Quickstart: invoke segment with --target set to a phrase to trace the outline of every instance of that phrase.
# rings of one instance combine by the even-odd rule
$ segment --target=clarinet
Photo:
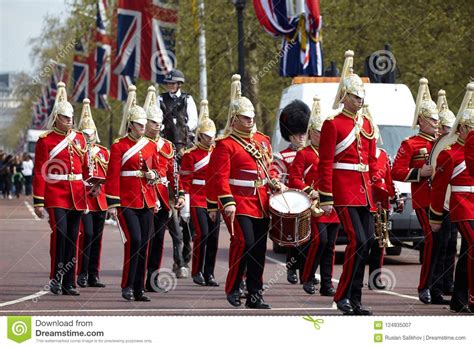
[[[177,204],[179,199],[179,176],[178,172],[179,172],[177,159],[175,158],[173,158],[173,172],[174,188],[175,188],[174,192],[174,196],[175,204]],[[173,150],[176,157],[176,148],[174,144],[173,145]]]

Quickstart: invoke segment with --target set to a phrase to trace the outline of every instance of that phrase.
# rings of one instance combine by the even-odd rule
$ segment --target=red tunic
[[[394,180],[406,182],[411,182],[412,203],[414,209],[430,207],[430,194],[429,177],[421,177],[420,175],[422,166],[426,163],[428,157],[431,151],[435,138],[427,134],[420,132],[420,133],[404,140],[401,145],[395,158],[392,168],[392,176]],[[426,151],[426,155],[422,153]]]
[[[376,210],[372,198],[371,178],[377,181],[376,170],[376,141],[374,137],[374,130],[370,120],[364,116],[362,126],[363,131],[352,133],[356,129],[356,115],[344,110],[339,115],[325,120],[322,127],[319,154],[320,152],[320,161],[318,167],[318,188],[321,206],[327,205],[342,206],[369,206],[371,210]],[[356,168],[359,170],[338,169],[334,166],[342,166]],[[355,134],[354,139],[350,142],[351,134]]]
[[[233,137],[235,133],[231,133],[230,135],[216,141],[216,147],[211,156],[208,170],[206,183],[207,205],[209,211],[215,210],[219,207],[224,208],[229,205],[236,205],[236,215],[244,215],[256,218],[262,218],[268,216],[269,205],[268,188],[267,179],[261,167],[257,165],[256,161]],[[253,144],[263,155],[266,168],[269,171],[272,159],[272,151],[269,137],[261,133],[257,132],[249,137],[238,136],[246,144]],[[248,184],[253,184],[253,187],[249,187],[241,186],[244,182]]]
[[[318,190],[317,183],[318,173],[319,155],[318,151],[314,146],[310,145],[298,151],[289,170],[289,187],[298,189],[304,191],[309,194],[313,189]],[[314,220],[319,223],[339,223],[339,219],[335,210],[334,209],[328,217],[324,215],[318,218]]]
[[[376,161],[376,169],[381,180],[377,181],[373,186],[373,191],[374,202],[380,202],[383,208],[387,210],[390,208],[390,199],[395,196],[395,187],[392,178],[390,164],[390,160],[388,155],[384,149],[378,148],[376,150],[377,163]]]
[[[134,139],[129,135],[116,140],[111,148],[110,161],[108,166],[107,177],[105,187],[107,201],[109,208],[114,207],[124,207],[138,209],[146,207],[151,208],[155,207],[156,197],[154,188],[144,176],[144,172],[158,168],[158,164],[156,158],[156,144],[152,141],[146,138]],[[135,152],[130,150],[133,146],[139,146]],[[126,177],[125,173],[137,173]]]
[[[83,162],[86,143],[84,136],[79,132],[71,129],[68,133],[64,133],[56,129],[41,135],[36,145],[33,184],[33,197],[35,206],[43,206],[46,208],[60,208],[78,210],[86,210],[86,193],[83,181],[80,177],[73,175],[82,175]]]
[[[206,190],[205,181],[207,177],[207,170],[213,147],[207,148],[199,143],[197,145],[186,151],[182,158],[181,169],[181,178],[184,191],[190,195],[190,207],[198,207],[205,208],[207,207],[206,198]]]
[[[451,221],[456,222],[466,220],[474,220],[474,194],[472,190],[474,187],[474,178],[468,173],[465,162],[464,143],[459,139],[456,143],[440,152],[437,159],[437,165],[435,174],[432,181],[432,188],[430,210],[430,222],[441,223],[443,220],[443,209],[447,187],[449,183],[452,190],[449,203]],[[471,192],[455,192],[456,188],[462,187],[471,188]]]
[[[298,151],[294,149],[291,144],[289,147],[285,149],[278,153],[275,153],[273,158],[272,169],[279,180],[286,185],[288,182],[289,169],[293,162]]]
[[[174,170],[175,154],[172,143],[166,139],[160,137],[154,140],[150,139],[152,141],[156,143],[158,167],[159,165],[158,172],[160,178],[155,186],[155,191],[157,196],[161,203],[161,207],[169,211],[170,209],[170,199],[169,195],[170,189],[174,192]],[[182,197],[184,194],[178,172],[179,193]]]
[[[97,144],[90,145],[89,151],[92,151],[93,171],[92,175],[90,175],[89,160],[89,156],[87,152],[84,157],[84,163],[83,167],[84,179],[87,179],[92,176],[106,178],[107,168],[109,160],[109,153],[108,149],[101,145]],[[105,185],[101,183],[100,188],[100,192],[98,196],[94,198],[88,191],[87,196],[87,206],[89,211],[106,211],[108,207],[107,204],[105,192]],[[88,188],[86,185],[86,191]]]
[[[474,176],[474,131],[471,131],[468,136],[465,143],[465,159],[468,171],[473,178]]]

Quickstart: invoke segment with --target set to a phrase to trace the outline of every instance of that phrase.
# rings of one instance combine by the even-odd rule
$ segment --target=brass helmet
[[[452,128],[453,125],[456,118],[454,114],[449,108],[446,97],[446,93],[445,90],[441,89],[438,93],[437,107],[439,112],[440,125]]]
[[[146,112],[147,120],[149,120],[162,124],[163,120],[163,113],[160,107],[157,102],[156,93],[156,88],[153,86],[148,87],[148,91],[143,108]]]
[[[415,109],[415,113],[412,127],[415,129],[418,124],[419,118],[423,118],[429,121],[439,121],[438,110],[436,104],[432,101],[428,85],[428,80],[424,77],[419,80],[419,88],[417,96],[416,104]]]
[[[95,142],[100,142],[100,141],[96,126],[92,117],[92,115],[90,105],[90,101],[87,97],[83,101],[83,105],[80,120],[77,129],[80,131],[89,135],[95,133]]]
[[[52,129],[58,115],[68,116],[66,117],[74,117],[74,112],[72,104],[67,101],[67,95],[66,86],[64,82],[59,82],[57,85],[57,92],[54,105],[48,121],[47,128]]]
[[[200,141],[199,140],[198,138],[199,134],[204,134],[211,137],[215,137],[216,135],[216,127],[213,121],[210,119],[209,114],[208,101],[204,99],[204,100],[201,101],[200,106],[200,111],[199,115],[198,126],[196,130],[196,142]]]
[[[352,94],[357,96],[361,98],[365,98],[365,89],[362,80],[358,75],[353,73],[353,59],[354,53],[351,49],[345,52],[345,59],[336,96],[333,105],[333,109],[338,109],[343,101],[347,94]]]
[[[474,128],[474,82],[470,82],[466,87],[466,92],[460,107],[454,123],[451,129],[449,134],[450,136],[455,134],[459,125],[465,125]]]
[[[224,134],[230,133],[232,127],[232,123],[234,119],[237,115],[241,115],[253,118],[255,117],[255,113],[253,105],[249,99],[241,95],[241,77],[237,74],[232,75],[231,91],[230,104],[228,116],[226,125],[224,130]]]
[[[128,87],[128,94],[126,103],[124,108],[121,126],[119,131],[119,135],[122,136],[126,135],[128,131],[131,122],[135,122],[146,126],[147,120],[147,116],[145,110],[141,107],[136,104],[136,88],[133,84]]]
[[[313,97],[313,103],[312,107],[309,121],[308,126],[308,136],[310,130],[315,130],[320,132],[322,127],[323,121],[321,118],[321,112],[320,97],[316,95],[316,96]]]

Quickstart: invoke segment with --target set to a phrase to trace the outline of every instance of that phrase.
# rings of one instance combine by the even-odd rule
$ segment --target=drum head
[[[279,193],[272,196],[269,201],[270,207],[276,211],[283,213],[299,214],[305,211],[311,207],[311,203],[309,197],[304,193],[300,191],[290,189],[283,193]]]

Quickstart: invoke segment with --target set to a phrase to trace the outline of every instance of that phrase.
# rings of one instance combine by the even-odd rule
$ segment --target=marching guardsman
[[[395,158],[392,169],[392,176],[394,180],[407,182],[411,182],[412,204],[424,234],[424,245],[422,263],[418,292],[420,301],[426,304],[443,304],[447,302],[442,296],[443,291],[440,278],[436,280],[433,276],[439,256],[441,244],[441,233],[433,233],[430,227],[428,214],[430,201],[430,184],[429,180],[433,173],[433,168],[427,161],[437,134],[439,125],[439,118],[437,106],[431,99],[427,78],[421,78],[418,92],[413,125],[413,129],[419,126],[419,133],[404,140],[401,145]]]
[[[282,110],[279,119],[279,125],[281,134],[284,140],[290,143],[287,148],[277,153],[273,153],[273,158],[272,171],[275,171],[278,176],[279,181],[287,186],[289,169],[299,149],[303,147],[306,141],[306,135],[310,111],[307,105],[302,100],[294,100]],[[295,285],[298,281],[297,269],[304,266],[299,264],[304,262],[304,256],[299,247],[288,247],[286,264],[287,270],[287,281]]]
[[[465,158],[468,171],[473,178],[474,176],[474,132],[472,131],[471,131],[468,136],[465,143]]]
[[[216,134],[216,128],[214,123],[209,117],[208,100],[201,101],[198,127],[196,131],[196,145],[186,151],[183,156],[180,172],[184,190],[189,194],[190,200],[190,212],[195,231],[193,243],[192,268],[191,274],[194,283],[204,286],[220,286],[214,276],[214,271],[216,260],[218,245],[220,218],[218,213],[215,220],[211,220],[207,212],[206,193],[206,181],[209,161],[214,147],[214,142]]]
[[[78,126],[78,130],[81,130],[87,142],[86,152],[84,158],[83,170],[87,194],[87,210],[82,216],[78,247],[78,257],[77,284],[82,287],[106,287],[99,279],[99,274],[102,240],[102,235],[104,227],[107,209],[107,202],[103,183],[105,182],[109,157],[109,152],[107,148],[98,144],[100,141],[98,134],[97,129],[93,120],[90,105],[90,99],[83,99],[83,107],[80,120]]]
[[[207,205],[210,217],[214,222],[217,218],[217,210],[221,209],[227,227],[231,237],[229,256],[229,270],[226,281],[225,290],[229,303],[233,306],[240,306],[239,288],[245,269],[248,294],[246,305],[249,308],[267,309],[271,306],[264,302],[262,292],[267,236],[269,225],[269,199],[268,192],[270,184],[275,189],[283,189],[283,185],[279,185],[276,179],[270,177],[270,170],[272,159],[272,151],[269,137],[259,132],[254,132],[254,108],[249,99],[240,95],[240,75],[233,75],[231,89],[231,103],[224,137],[216,140],[216,147],[212,153],[209,165],[212,170],[207,173],[206,187]]]
[[[365,265],[368,254],[368,248],[374,235],[374,222],[372,212],[376,212],[372,198],[371,185],[371,179],[376,177],[376,144],[374,128],[370,118],[359,112],[362,107],[365,96],[365,90],[361,78],[352,72],[353,51],[346,51],[344,65],[338,90],[333,108],[339,108],[341,102],[344,106],[342,112],[336,116],[326,119],[322,126],[320,146],[320,160],[318,168],[318,189],[320,200],[320,205],[326,215],[330,215],[335,208],[348,238],[348,244],[345,251],[345,259],[342,273],[334,299],[339,310],[348,315],[372,315],[371,309],[362,305],[361,300]]]
[[[316,292],[314,279],[317,266],[320,265],[321,282],[320,293],[323,296],[334,296],[335,292],[332,282],[335,249],[335,245],[339,223],[337,213],[333,210],[329,216],[323,215],[318,217],[311,216],[311,238],[309,243],[303,245],[302,250],[304,257],[301,261],[300,270],[300,277],[303,283],[303,290],[309,294],[313,294]],[[320,101],[320,97],[314,97],[313,101],[313,105],[307,131],[310,144],[297,152],[296,156],[289,170],[289,187],[299,189],[307,193],[316,202],[318,199],[317,186],[319,155],[320,134],[322,125]]]
[[[434,233],[439,233],[443,219],[443,209],[447,187],[451,184],[450,205],[450,218],[457,226],[462,236],[462,242],[460,254],[456,268],[454,290],[450,305],[451,311],[462,313],[474,313],[474,179],[467,171],[465,159],[465,141],[469,133],[474,130],[474,82],[467,85],[467,91],[460,108],[455,122],[448,136],[452,137],[455,143],[441,151],[436,160],[436,170],[432,180],[432,190],[430,204],[430,224]]]
[[[444,215],[441,231],[442,234],[440,256],[438,259],[433,276],[435,279],[442,278],[442,287],[444,295],[452,295],[454,288],[454,270],[457,251],[457,241],[458,233],[456,224],[452,223],[449,214],[449,202],[445,202],[443,211]],[[437,107],[439,112],[440,128],[440,137],[450,132],[456,118],[454,114],[449,108],[446,97],[446,92],[443,90],[439,90],[438,94]]]
[[[136,87],[132,84],[128,89],[128,96],[119,133],[122,137],[115,140],[110,149],[110,157],[105,188],[109,214],[116,219],[124,244],[124,260],[121,286],[122,290],[122,297],[130,301],[150,301],[149,297],[144,293],[147,251],[149,236],[153,221],[153,210],[155,206],[156,198],[153,182],[158,178],[156,158],[156,144],[143,136],[147,122],[146,110],[136,104]]]
[[[45,208],[48,213],[50,226],[52,230],[50,248],[51,261],[50,284],[51,293],[77,296],[79,293],[74,287],[76,261],[75,256],[79,226],[82,212],[87,209],[86,196],[82,173],[82,166],[86,145],[86,141],[82,133],[73,130],[73,107],[67,100],[66,87],[63,82],[58,82],[56,100],[47,125],[49,131],[40,136],[36,145],[33,184],[33,197],[35,214],[40,218],[45,217]]]
[[[383,148],[376,147],[376,171],[381,179],[373,183],[372,190],[373,200],[376,206],[377,210],[375,214],[375,224],[374,222],[375,237],[370,247],[368,260],[369,268],[369,281],[368,286],[371,290],[375,289],[382,290],[386,288],[386,286],[381,279],[385,248],[391,246],[388,232],[388,219],[390,214],[391,202],[397,196],[391,173],[391,161],[389,155]],[[396,211],[400,213],[403,211],[404,201],[396,198]],[[378,126],[374,122],[375,136],[377,142],[383,143]],[[368,104],[365,104],[363,110],[364,115],[371,117]]]
[[[149,243],[146,282],[146,290],[151,292],[164,291],[168,289],[162,289],[159,283],[158,278],[163,256],[164,238],[166,226],[170,219],[170,211],[171,207],[170,202],[169,192],[175,192],[172,198],[179,197],[173,204],[177,210],[181,209],[184,204],[184,192],[179,182],[178,172],[175,172],[175,153],[171,142],[161,137],[160,132],[163,120],[163,114],[157,102],[155,86],[149,86],[148,91],[144,106],[146,114],[147,120],[145,131],[145,137],[155,144],[156,148],[156,160],[158,164],[158,177],[155,183],[155,190],[157,198],[157,207],[155,208],[153,229]]]

